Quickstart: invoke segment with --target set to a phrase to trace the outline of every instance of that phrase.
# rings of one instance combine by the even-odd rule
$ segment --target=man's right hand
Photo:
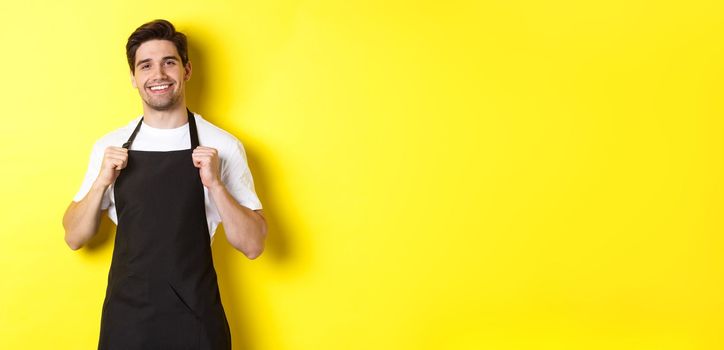
[[[96,183],[100,186],[106,187],[112,184],[119,175],[121,170],[126,167],[128,158],[128,151],[126,148],[110,146],[105,149],[105,150],[100,171]]]

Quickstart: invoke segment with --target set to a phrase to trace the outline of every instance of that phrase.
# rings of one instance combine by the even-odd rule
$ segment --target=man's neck
[[[144,117],[144,123],[154,128],[165,129],[170,129],[180,127],[188,122],[188,116],[186,107],[184,103],[179,103],[178,105],[168,110],[159,111],[151,108],[145,105],[143,106],[144,112],[143,119]]]

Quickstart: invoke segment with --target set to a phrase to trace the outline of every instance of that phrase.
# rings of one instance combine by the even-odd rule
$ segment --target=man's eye
[[[175,62],[173,61],[167,61],[166,63],[171,65],[175,65]]]
[[[143,65],[142,64],[141,69],[145,69],[149,68],[149,65]]]

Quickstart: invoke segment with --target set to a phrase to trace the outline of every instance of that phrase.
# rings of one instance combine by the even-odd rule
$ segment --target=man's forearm
[[[254,259],[260,255],[264,249],[264,243],[266,236],[267,228],[265,220],[261,214],[254,211],[239,204],[231,195],[222,183],[209,188],[209,193],[219,211],[227,238],[230,244],[243,253],[250,259]]]
[[[101,203],[103,195],[107,187],[102,186],[94,183],[90,190],[82,200],[78,202],[71,202],[64,215],[63,220],[63,224],[65,231],[65,241],[71,249],[76,250],[81,247],[97,232],[100,220],[101,210]]]

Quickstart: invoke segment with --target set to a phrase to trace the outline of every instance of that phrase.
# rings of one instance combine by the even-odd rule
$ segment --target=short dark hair
[[[154,40],[166,40],[170,41],[175,45],[184,65],[188,64],[187,39],[185,34],[176,31],[174,26],[169,21],[162,19],[158,19],[144,24],[137,28],[129,37],[126,46],[126,53],[129,66],[132,72],[135,73],[135,62],[136,52],[140,45],[147,41]]]

